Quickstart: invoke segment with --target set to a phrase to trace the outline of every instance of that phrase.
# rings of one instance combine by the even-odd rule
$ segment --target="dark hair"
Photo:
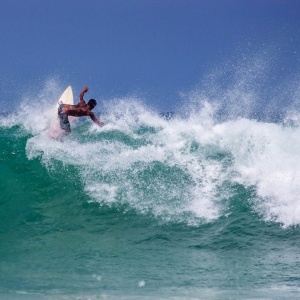
[[[97,105],[97,101],[94,99],[90,99],[88,102],[88,104],[91,108],[92,109]]]

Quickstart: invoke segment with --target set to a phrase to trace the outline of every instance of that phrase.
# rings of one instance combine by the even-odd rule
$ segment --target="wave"
[[[14,130],[11,139],[21,138],[25,140],[26,155],[29,160],[38,160],[50,173],[63,172],[63,168],[56,168],[60,164],[66,168],[70,166],[74,168],[75,175],[82,184],[84,192],[90,200],[109,206],[125,206],[142,214],[150,214],[157,218],[167,222],[183,222],[189,225],[195,225],[205,222],[211,222],[229,213],[232,200],[245,201],[245,192],[237,192],[237,185],[251,192],[246,199],[253,211],[266,221],[278,222],[285,227],[300,224],[299,210],[300,174],[299,168],[300,154],[300,129],[296,126],[285,126],[281,124],[261,122],[244,118],[218,123],[210,116],[212,108],[207,102],[197,116],[194,111],[188,118],[176,116],[168,120],[134,100],[128,100],[112,104],[103,118],[107,125],[101,129],[88,120],[75,126],[72,134],[64,142],[48,139],[45,129],[51,120],[47,119],[49,112],[39,114],[38,121],[30,116],[25,118],[6,116],[1,119],[2,133],[13,126],[17,126],[18,130]],[[41,126],[41,118],[46,126]]]
[[[49,139],[47,133],[53,111],[53,99],[57,99],[63,89],[56,83],[51,80],[35,98],[27,96],[23,99],[17,112],[0,116],[1,135],[7,129],[18,128],[11,132],[12,139],[18,137],[25,140],[26,156],[28,160],[37,160],[51,173],[64,172],[58,166],[71,167],[89,200],[107,206],[122,206],[142,214],[149,214],[165,222],[182,222],[189,225],[196,225],[217,220],[232,213],[231,207],[234,203],[246,201],[254,213],[266,222],[275,222],[284,227],[300,225],[300,173],[299,168],[300,154],[300,134],[297,96],[300,92],[296,85],[289,92],[290,97],[287,106],[283,110],[276,109],[275,101],[269,101],[263,109],[263,96],[261,92],[265,86],[263,67],[259,60],[254,64],[248,63],[227,80],[226,84],[220,83],[218,72],[208,78],[203,86],[183,95],[184,99],[182,107],[178,107],[176,113],[161,113],[152,109],[137,97],[103,100],[101,118],[107,125],[101,128],[84,118],[75,124],[71,135],[62,142]],[[221,77],[228,74],[223,70],[219,71]]]

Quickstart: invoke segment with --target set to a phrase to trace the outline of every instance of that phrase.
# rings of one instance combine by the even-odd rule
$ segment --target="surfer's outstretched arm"
[[[86,86],[84,86],[79,96],[80,102],[81,103],[85,104],[85,100],[83,98],[84,94],[88,91],[88,87]]]
[[[92,111],[89,115],[92,120],[98,125],[100,126],[104,126],[104,123],[97,119],[93,112]]]

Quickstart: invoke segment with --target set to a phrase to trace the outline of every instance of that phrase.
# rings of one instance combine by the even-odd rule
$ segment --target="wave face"
[[[60,141],[49,139],[47,133],[53,107],[47,101],[54,92],[50,89],[40,95],[40,100],[29,105],[24,100],[17,113],[0,116],[1,153],[1,215],[0,220],[2,241],[0,249],[3,259],[0,264],[2,271],[0,289],[3,295],[29,294],[31,298],[37,293],[46,298],[49,291],[63,297],[96,297],[144,296],[168,298],[178,295],[189,298],[200,294],[207,298],[213,298],[220,293],[229,297],[248,297],[243,288],[253,291],[251,295],[267,297],[298,291],[300,281],[293,276],[299,251],[295,244],[299,236],[300,212],[300,130],[296,112],[280,122],[272,122],[254,119],[242,114],[246,109],[239,110],[239,114],[221,113],[219,104],[192,92],[191,101],[170,118],[165,118],[136,99],[129,98],[107,101],[104,105],[105,113],[101,117],[106,124],[102,129],[86,119],[75,124],[71,135]]]
[[[45,116],[32,112],[22,119],[21,123],[25,136],[26,159],[33,162],[37,159],[51,174],[56,176],[56,165],[62,165],[73,170],[67,177],[73,177],[82,184],[83,192],[89,200],[110,206],[125,206],[141,214],[150,214],[162,221],[184,223],[188,225],[196,225],[215,220],[226,214],[231,204],[231,198],[244,199],[244,195],[237,194],[237,190],[251,190],[251,196],[247,200],[252,210],[264,221],[273,221],[287,227],[300,224],[300,204],[298,200],[300,192],[300,173],[299,169],[300,147],[300,130],[298,126],[290,126],[280,123],[269,123],[243,118],[239,118],[218,123],[213,119],[214,108],[210,103],[205,103],[199,113],[186,116],[179,115],[167,120],[162,116],[144,107],[137,100],[128,99],[110,104],[109,112],[104,116],[107,126],[98,128],[87,120],[74,126],[72,135],[63,142],[49,139],[44,129],[49,122]],[[14,122],[22,117],[5,117],[2,124]]]

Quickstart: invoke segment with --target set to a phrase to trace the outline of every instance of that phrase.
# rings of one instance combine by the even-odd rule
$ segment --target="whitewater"
[[[24,134],[32,135],[26,142],[26,155],[29,160],[38,158],[49,171],[55,162],[76,166],[78,174],[87,194],[91,197],[91,201],[108,204],[120,201],[141,212],[149,212],[166,219],[182,221],[188,224],[196,224],[218,218],[226,207],[226,199],[232,196],[230,184],[240,184],[255,191],[252,206],[264,221],[275,221],[286,227],[300,224],[299,204],[298,197],[300,190],[300,170],[299,166],[300,132],[296,123],[285,119],[280,123],[264,122],[241,117],[221,122],[215,120],[218,108],[206,101],[201,102],[200,107],[188,107],[188,113],[179,114],[168,120],[163,115],[149,109],[137,99],[131,98],[113,100],[106,104],[104,117],[107,124],[103,129],[89,123],[87,118],[73,129],[73,133],[64,143],[48,138],[47,133],[53,108],[47,98],[41,106],[38,100],[34,104],[23,103],[20,112],[1,119],[2,128],[9,128],[18,125],[22,127]],[[149,173],[150,181],[141,178],[145,173]],[[152,191],[146,192],[142,185]],[[170,173],[167,179],[164,172]],[[116,200],[120,194],[125,196]]]
[[[50,81],[34,100],[24,97],[17,111],[0,116],[1,156],[1,190],[0,299],[251,299],[298,299],[300,290],[300,279],[298,273],[300,261],[299,241],[300,207],[300,132],[298,111],[289,107],[281,119],[255,117],[256,103],[241,83],[225,95],[227,105],[196,89],[187,95],[183,105],[169,118],[148,106],[139,97],[126,97],[119,99],[109,99],[102,102],[100,119],[107,125],[99,127],[87,119],[78,119],[72,129],[72,133],[62,141],[50,139],[46,133],[51,120],[54,101],[64,89],[60,84]]]

